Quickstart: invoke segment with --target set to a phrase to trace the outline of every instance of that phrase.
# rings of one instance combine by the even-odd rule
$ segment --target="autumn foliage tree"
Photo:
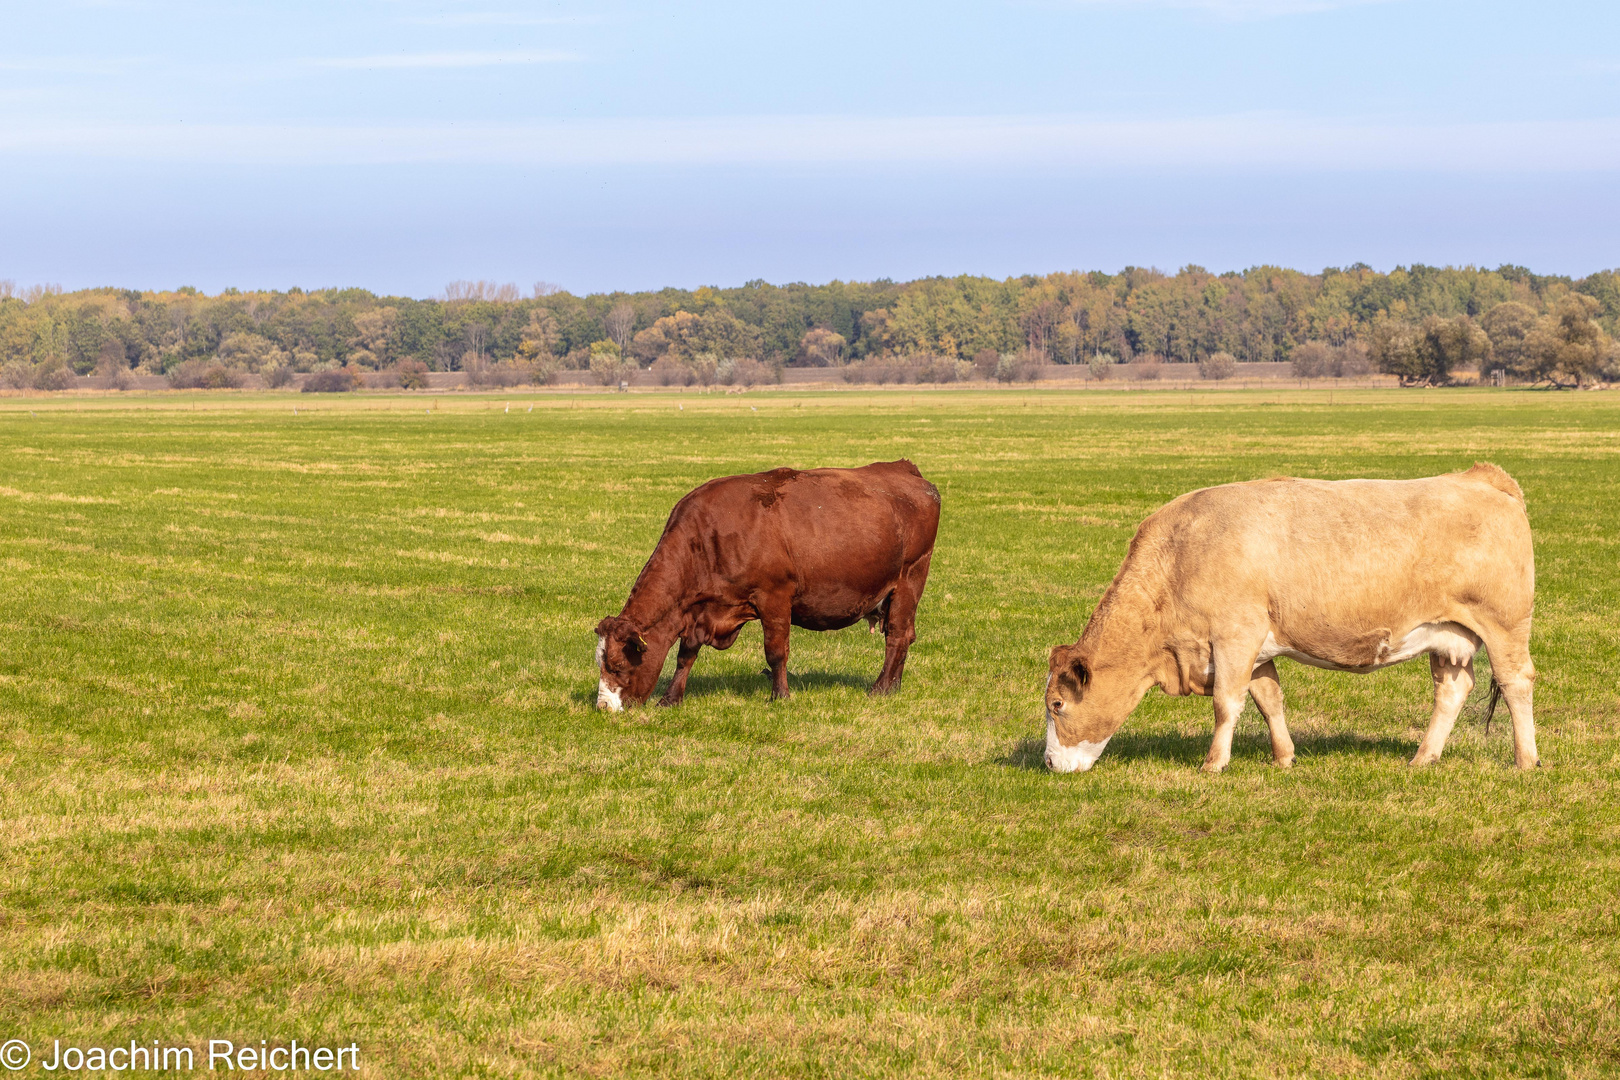
[[[683,361],[703,352],[722,358],[756,357],[761,347],[761,334],[724,308],[712,307],[701,314],[681,310],[655,321],[652,326],[635,335],[630,347],[631,355],[648,364],[662,356],[671,355]]]
[[[1534,326],[1538,316],[1536,310],[1529,305],[1518,301],[1505,301],[1486,312],[1479,322],[1491,342],[1491,351],[1482,374],[1489,368],[1498,368],[1515,377],[1523,377],[1529,372],[1529,362],[1524,349],[1525,339]]]
[[[1379,371],[1397,376],[1402,386],[1436,386],[1450,383],[1452,371],[1466,367],[1475,367],[1490,355],[1491,343],[1485,332],[1465,315],[1448,319],[1432,315],[1419,324],[1387,319],[1375,323],[1370,338],[1370,354]]]
[[[397,307],[385,306],[361,312],[355,315],[352,320],[354,331],[349,340],[353,350],[347,358],[347,362],[362,368],[375,369],[385,366],[390,359],[390,345],[398,317]]]
[[[825,328],[815,328],[806,332],[801,339],[793,360],[794,366],[809,367],[833,367],[841,363],[847,342],[843,336]]]
[[[1537,319],[1523,339],[1524,374],[1535,381],[1545,381],[1557,386],[1580,386],[1594,378],[1613,349],[1613,342],[1593,319],[1601,307],[1595,298],[1579,294],[1569,294],[1556,301],[1550,312]]]
[[[1217,381],[1229,378],[1236,372],[1236,360],[1231,354],[1223,351],[1217,351],[1199,363],[1199,373],[1202,378]]]

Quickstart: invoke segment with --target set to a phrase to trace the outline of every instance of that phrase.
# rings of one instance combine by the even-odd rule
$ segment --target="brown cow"
[[[1273,479],[1208,488],[1183,495],[1150,516],[1138,530],[1123,566],[1103,596],[1077,644],[1052,649],[1046,694],[1048,767],[1063,772],[1089,768],[1149,688],[1214,696],[1215,735],[1203,768],[1217,773],[1229,763],[1234,728],[1247,691],[1268,723],[1275,764],[1287,768],[1294,759],[1274,657],[1283,656],[1320,668],[1365,673],[1428,653],[1435,690],[1434,713],[1412,765],[1436,762],[1474,681],[1472,659],[1482,642],[1512,717],[1515,763],[1523,769],[1539,764],[1532,713],[1533,664],[1528,650],[1535,583],[1532,543],[1522,493],[1513,479],[1495,465],[1479,464],[1464,472],[1408,481]]]
[[[908,649],[915,639],[914,616],[925,587],[940,516],[939,491],[907,460],[849,469],[779,470],[711,480],[680,499],[620,614],[598,623],[599,707],[617,711],[627,700],[640,705],[652,693],[671,645],[680,642],[676,672],[660,704],[674,705],[682,699],[691,668],[703,644],[726,650],[748,621],[761,620],[774,698],[788,698],[787,668],[790,626],[823,631],[846,627],[864,618],[884,627],[887,655],[873,695],[898,690]]]

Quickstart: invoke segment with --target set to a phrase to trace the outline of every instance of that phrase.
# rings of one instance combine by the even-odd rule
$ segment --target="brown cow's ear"
[[[624,620],[619,620],[619,628],[622,644],[627,654],[634,654],[638,657],[646,652],[649,647],[644,635],[635,625]]]

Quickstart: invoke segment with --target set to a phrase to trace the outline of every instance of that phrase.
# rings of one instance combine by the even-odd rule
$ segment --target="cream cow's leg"
[[[1487,628],[1481,633],[1492,664],[1493,675],[1500,686],[1512,718],[1515,763],[1518,768],[1533,768],[1539,765],[1532,705],[1532,692],[1535,673],[1528,649],[1528,620],[1524,632],[1518,634]]]
[[[1248,691],[1268,725],[1274,761],[1278,767],[1287,768],[1294,764],[1295,748],[1286,725],[1284,713],[1284,699],[1275,663],[1268,660],[1254,670]]]
[[[1242,710],[1245,697],[1251,683],[1258,649],[1253,645],[1233,647],[1216,644],[1212,650],[1215,669],[1213,696],[1215,727],[1211,746],[1202,769],[1207,772],[1216,773],[1223,771],[1230,760],[1232,742],[1238,717]]]
[[[1410,765],[1417,766],[1431,764],[1440,758],[1458,715],[1475,683],[1471,657],[1460,665],[1436,653],[1430,653],[1430,660],[1435,692],[1434,709],[1428,729]]]

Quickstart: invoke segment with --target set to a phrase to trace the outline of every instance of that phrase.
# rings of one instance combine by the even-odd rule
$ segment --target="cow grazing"
[[[1479,464],[1464,472],[1408,481],[1274,479],[1212,487],[1181,496],[1148,517],[1134,537],[1124,564],[1103,596],[1077,644],[1052,649],[1046,693],[1048,767],[1061,773],[1090,768],[1127,716],[1153,685],[1171,694],[1214,697],[1215,735],[1203,768],[1217,773],[1228,764],[1235,725],[1247,691],[1268,723],[1274,761],[1285,768],[1294,762],[1275,659],[1282,655],[1319,668],[1365,673],[1428,653],[1435,690],[1433,715],[1412,765],[1437,761],[1462,705],[1474,684],[1472,658],[1482,642],[1512,716],[1515,762],[1521,769],[1538,765],[1532,709],[1533,668],[1529,650],[1534,588],[1533,549],[1522,493],[1513,478],[1495,465]]]
[[[674,705],[683,698],[690,670],[702,645],[728,649],[746,622],[761,620],[774,698],[786,698],[790,626],[823,631],[846,627],[864,618],[882,626],[886,637],[885,663],[871,693],[886,694],[899,689],[907,651],[915,639],[914,618],[925,587],[940,516],[939,491],[907,460],[849,469],[779,470],[712,480],[684,496],[672,510],[658,544],[640,574],[621,613],[598,623],[599,707],[618,710],[627,702],[641,704],[652,694],[671,645],[680,642],[676,671],[661,704]]]

